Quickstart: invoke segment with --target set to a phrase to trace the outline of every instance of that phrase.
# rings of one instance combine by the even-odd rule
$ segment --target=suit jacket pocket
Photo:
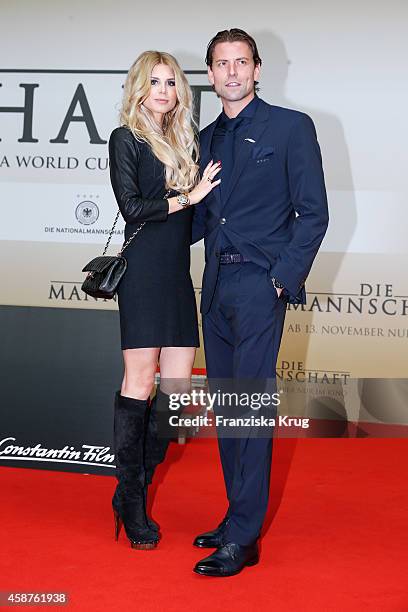
[[[271,159],[274,153],[274,147],[270,146],[266,146],[264,147],[255,145],[252,149],[251,154],[251,158],[257,161],[266,160],[267,160]]]

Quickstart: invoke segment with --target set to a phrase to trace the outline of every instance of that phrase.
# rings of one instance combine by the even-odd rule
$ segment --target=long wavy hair
[[[176,59],[168,53],[156,51],[145,51],[138,57],[130,68],[126,78],[120,118],[121,125],[127,126],[138,140],[143,140],[149,144],[153,153],[165,166],[165,174],[166,188],[178,191],[189,191],[198,181],[198,146],[196,134],[194,130],[195,125],[192,112],[192,93],[187,80]],[[152,71],[157,64],[165,64],[174,70],[177,101],[173,110],[164,115],[162,128],[157,124],[150,110],[141,103],[150,95]]]

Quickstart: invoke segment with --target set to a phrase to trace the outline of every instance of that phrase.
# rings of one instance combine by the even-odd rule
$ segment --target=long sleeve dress
[[[145,142],[137,140],[129,129],[123,126],[113,130],[109,142],[110,175],[112,187],[120,210],[125,222],[125,240],[127,240],[142,222],[147,222],[123,253],[129,265],[119,286],[118,295],[122,349],[173,346],[198,347],[199,341],[196,302],[190,272],[190,253],[192,209],[188,208],[168,215],[168,203],[164,196],[166,194],[164,164],[154,156],[149,145]],[[172,192],[169,197],[174,196],[178,192]]]

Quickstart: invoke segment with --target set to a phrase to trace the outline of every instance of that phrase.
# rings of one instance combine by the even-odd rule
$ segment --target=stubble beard
[[[229,102],[236,102],[240,101],[244,99],[250,95],[252,90],[249,91],[242,87],[235,91],[234,90],[230,90],[224,85],[217,89],[214,84],[214,89],[218,97],[225,100]]]

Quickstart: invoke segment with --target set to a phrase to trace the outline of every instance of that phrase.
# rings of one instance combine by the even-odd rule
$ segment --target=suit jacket
[[[192,238],[193,243],[205,237],[205,267],[203,279],[201,302],[201,313],[207,313],[210,308],[218,274],[220,247],[223,232],[229,241],[242,254],[257,264],[268,269],[271,277],[275,277],[285,286],[291,303],[307,303],[304,284],[327,228],[328,222],[328,206],[320,150],[313,121],[309,116],[301,112],[270,105],[260,99],[258,107],[252,121],[242,136],[232,173],[222,203],[219,186],[215,187],[203,201],[194,207]],[[200,132],[200,167],[201,173],[211,159],[211,142],[217,119]]]

